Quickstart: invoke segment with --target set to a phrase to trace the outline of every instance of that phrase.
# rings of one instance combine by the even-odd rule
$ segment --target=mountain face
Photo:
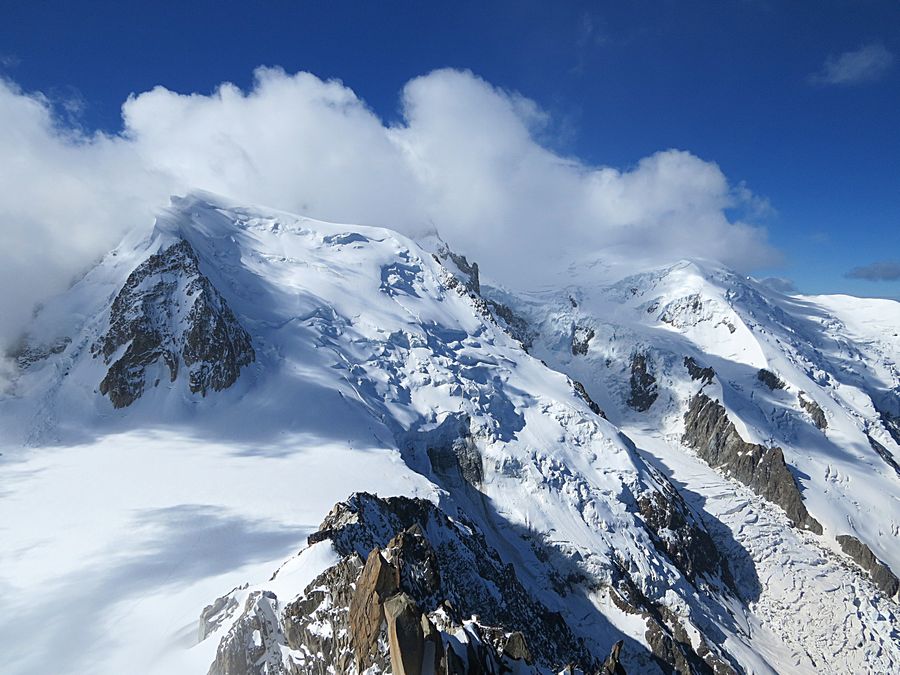
[[[15,354],[19,373],[1,403],[4,547],[0,562],[0,637],[10,673],[46,672],[45,654],[53,654],[54,672],[265,673],[644,673],[891,672],[900,668],[896,572],[900,571],[900,370],[900,306],[891,301],[785,296],[710,263],[684,262],[617,280],[572,273],[553,290],[515,293],[489,285],[478,265],[436,239],[417,243],[389,230],[326,223],[197,195],[174,201],[149,232],[136,231],[63,295],[39,310]]]
[[[132,272],[111,305],[108,330],[91,349],[111,366],[98,388],[101,394],[108,395],[114,407],[118,408],[130,405],[141,396],[148,376],[147,369],[162,363],[168,371],[169,381],[174,382],[182,365],[189,370],[188,383],[191,392],[206,395],[207,391],[219,391],[232,385],[237,379],[240,369],[254,360],[251,338],[241,326],[219,293],[199,270],[197,257],[189,243],[182,239],[151,255]]]

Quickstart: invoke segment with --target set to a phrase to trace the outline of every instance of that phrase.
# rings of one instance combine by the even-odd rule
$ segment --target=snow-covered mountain
[[[590,268],[574,269],[551,290],[515,293],[486,284],[475,265],[435,238],[418,243],[386,229],[330,224],[199,194],[175,200],[149,231],[140,228],[60,297],[41,308],[14,354],[19,371],[0,404],[0,486],[0,639],[8,672],[296,673],[631,672],[891,672],[900,668],[896,576],[900,563],[900,370],[900,304],[891,301],[786,296],[709,263],[688,262],[611,281]]]

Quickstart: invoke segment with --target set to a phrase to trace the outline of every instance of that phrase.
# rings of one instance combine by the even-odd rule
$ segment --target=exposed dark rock
[[[573,355],[587,355],[590,342],[594,337],[595,333],[594,329],[590,327],[576,326],[573,330],[571,349]]]
[[[283,631],[285,638],[285,646],[296,649],[303,654],[302,661],[297,664],[296,672],[306,675],[330,675],[334,673],[350,672],[356,665],[359,652],[355,652],[354,639],[359,640],[359,633],[354,632],[354,624],[350,616],[350,609],[364,565],[363,560],[357,555],[350,555],[326,570],[308,585],[301,596],[286,606],[282,615]],[[363,658],[384,671],[390,663],[385,649],[379,644],[378,649],[367,653]],[[382,613],[380,607],[376,613],[379,618],[375,640],[380,640]],[[321,626],[340,626],[342,630],[321,630]],[[274,669],[273,674],[280,672]]]
[[[502,650],[504,654],[513,660],[522,661],[528,664],[532,664],[533,660],[524,635],[520,632],[512,632],[506,639]]]
[[[701,367],[693,357],[686,356],[684,359],[684,364],[690,375],[693,380],[701,381],[705,384],[711,383],[715,376],[715,370],[711,367]]]
[[[826,417],[823,409],[813,400],[805,397],[804,392],[801,392],[799,398],[800,406],[809,413],[816,427],[821,430],[825,430],[828,426]]]
[[[427,627],[430,622],[422,613],[412,598],[406,592],[400,592],[384,601],[384,613],[388,637],[389,651],[393,675],[421,675],[423,671],[423,662],[425,654],[425,633],[423,629],[423,621]],[[428,670],[433,671],[434,664]]]
[[[646,355],[642,353],[635,353],[632,358],[630,384],[631,391],[626,403],[632,408],[640,412],[648,410],[658,397],[656,379],[648,369]]]
[[[867,434],[867,437],[870,445],[881,458],[900,476],[900,466],[891,453],[880,443],[871,436]]]
[[[696,450],[707,463],[748,486],[756,493],[782,507],[794,525],[822,534],[822,527],[808,512],[803,502],[799,488],[785,461],[781,448],[749,443],[742,439],[720,403],[699,392],[691,400],[689,409],[685,415],[685,431],[682,442]]]
[[[15,347],[7,352],[7,357],[14,360],[19,368],[24,369],[53,355],[60,354],[67,348],[71,341],[70,337],[61,337],[47,344],[32,344],[26,338],[22,338]]]
[[[454,674],[512,672],[516,663],[521,673],[558,672],[569,664],[585,672],[596,672],[599,664],[558,613],[552,612],[521,585],[512,566],[504,563],[472,522],[460,511],[452,519],[429,501],[402,497],[383,499],[362,492],[333,508],[317,533],[309,537],[310,545],[329,541],[342,559],[313,580],[299,597],[287,604],[279,620],[277,599],[270,594],[262,605],[254,593],[221,642],[209,675],[285,675],[372,672]],[[229,600],[224,599],[214,604],[203,620],[221,625],[222,617],[214,616],[216,607],[228,617]]]
[[[200,641],[204,640],[207,636],[219,628],[223,620],[232,613],[237,607],[238,603],[231,594],[216,599],[212,604],[205,607],[201,614],[198,635]]]
[[[710,648],[701,636],[696,651],[689,637],[675,615],[665,606],[652,604],[628,578],[626,574],[622,573],[618,576],[617,587],[611,590],[610,596],[614,604],[624,612],[641,616],[646,623],[645,637],[656,665],[665,673],[717,675],[734,675],[739,671],[727,660]]]
[[[900,581],[892,571],[874,555],[869,547],[854,536],[845,534],[836,536],[836,539],[844,552],[869,574],[874,584],[889,597],[893,597],[900,589]]]
[[[604,419],[608,419],[604,411],[600,407],[589,395],[584,386],[580,381],[572,380],[573,387],[577,395],[586,402],[590,410]]]
[[[482,297],[477,263],[469,263],[464,256],[457,255],[444,245],[433,257],[438,263],[444,265],[449,259],[457,269],[455,271],[445,266],[442,281],[445,286],[471,301],[476,311],[481,317],[494,323],[519,342],[526,351],[532,346],[534,336],[526,320],[502,303]]]
[[[896,444],[900,445],[900,416],[893,414],[879,405],[875,407],[886,429]],[[895,403],[895,408],[900,407],[900,403]]]
[[[448,258],[453,262],[464,277],[466,289],[474,293],[480,295],[481,291],[479,275],[479,268],[476,262],[469,263],[466,257],[455,253],[447,247],[442,250],[444,259]],[[442,255],[440,251],[438,256]]]
[[[350,635],[358,670],[362,671],[374,665],[378,652],[378,639],[385,616],[383,606],[386,600],[399,590],[399,577],[398,570],[388,564],[382,556],[379,549],[375,547],[369,555],[365,565],[356,583],[355,591],[350,601],[348,618]]]
[[[286,642],[276,612],[277,601],[274,594],[257,592],[253,593],[247,598],[243,612],[220,642],[215,658],[208,671],[208,675],[257,675],[282,674],[288,672],[282,667],[280,649]]]
[[[439,445],[428,447],[427,452],[433,471],[443,479],[450,479],[453,483],[457,478],[474,487],[480,486],[483,479],[483,469],[480,453],[471,435],[453,440],[449,445]]]
[[[526,319],[515,313],[511,308],[504,304],[493,300],[486,300],[487,305],[489,306],[493,314],[495,322],[505,329],[507,333],[522,344],[523,348],[527,351],[531,348],[534,338],[533,332]]]
[[[412,597],[423,612],[429,615],[440,608],[457,625],[476,614],[482,626],[502,627],[507,635],[518,631],[524,636],[535,662],[559,669],[567,663],[577,663],[586,669],[595,665],[580,639],[576,638],[559,615],[550,611],[528,593],[518,579],[513,567],[502,562],[496,552],[488,546],[477,527],[460,513],[451,521],[446,514],[427,500],[398,497],[383,499],[364,493],[358,493],[334,508],[311,541],[330,538],[341,556],[378,547],[390,556],[391,564],[399,567],[400,589]],[[496,590],[503,598],[497,602]]]
[[[757,379],[768,387],[769,389],[774,390],[783,389],[786,385],[776,374],[766,369],[760,369],[757,374]]]
[[[720,553],[711,537],[691,511],[675,487],[660,474],[654,470],[660,489],[642,495],[638,500],[639,511],[652,535],[657,548],[664,552],[692,583],[701,574],[724,580],[730,586],[734,586],[726,560]]]
[[[621,640],[614,644],[609,655],[603,663],[598,675],[628,675],[620,662],[620,657],[624,642]]]
[[[123,346],[126,350],[111,365],[99,388],[117,408],[128,406],[141,396],[148,382],[147,369],[160,362],[167,369],[170,381],[176,381],[181,364],[187,368],[190,391],[206,395],[209,390],[219,391],[232,385],[238,377],[241,368],[256,359],[250,337],[240,324],[224,299],[200,271],[197,257],[187,241],[183,240],[151,256],[133,271],[112,303],[108,330],[91,349],[95,357],[102,357],[108,365]]]
[[[682,642],[676,640],[659,621],[648,621],[648,626],[645,637],[654,655],[666,665],[670,666],[668,670],[681,675],[692,675],[696,672],[712,673],[708,668],[696,671],[692,667],[687,654],[682,647]]]

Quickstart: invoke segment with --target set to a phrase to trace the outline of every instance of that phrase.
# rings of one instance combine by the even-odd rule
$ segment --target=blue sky
[[[900,3],[868,1],[781,2],[724,0],[720,2],[465,2],[449,3],[299,2],[7,3],[0,26],[0,72],[27,92],[43,92],[70,121],[88,130],[121,131],[121,105],[129,95],[161,85],[177,93],[211,93],[223,80],[251,89],[254,68],[264,64],[341,80],[389,125],[402,120],[400,94],[408,81],[438,68],[468,69],[498,89],[520,92],[550,116],[537,133],[541,145],[592,166],[606,165],[625,170],[658,151],[676,147],[718,165],[732,186],[747,186],[764,206],[742,217],[767,228],[770,242],[784,254],[783,265],[756,269],[754,273],[792,278],[802,291],[900,297],[900,255]]]

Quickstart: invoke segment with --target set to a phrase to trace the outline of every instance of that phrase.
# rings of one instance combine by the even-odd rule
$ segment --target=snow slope
[[[900,458],[900,446],[889,425],[900,404],[900,372],[895,361],[900,351],[900,302],[835,296],[786,296],[706,261],[685,261],[618,280],[598,279],[592,269],[575,270],[560,287],[529,294],[514,294],[490,288],[485,293],[510,305],[532,325],[532,354],[581,382],[611,420],[639,445],[645,457],[669,475],[693,504],[727,527],[719,533],[745,550],[760,592],[749,605],[764,627],[777,633],[798,654],[795,666],[849,672],[861,652],[869,672],[895,669],[894,661],[880,661],[886,650],[896,653],[898,632],[883,616],[895,617],[898,606],[872,587],[865,572],[842,553],[835,536],[854,535],[896,573],[900,568],[900,476],[891,463]],[[682,442],[690,399],[700,391],[722,403],[744,441],[782,448],[809,512],[825,527],[822,537],[795,530],[781,511],[707,464]],[[635,353],[646,357],[656,398],[646,411],[633,409],[630,370]],[[708,384],[689,373],[684,358],[715,371]],[[783,386],[773,389],[760,380],[761,368],[775,374]],[[817,428],[810,401],[824,414],[826,428]],[[802,640],[791,632],[797,620],[807,629]],[[869,439],[881,444],[886,453],[879,454]]]
[[[866,440],[866,431],[896,453],[896,443],[873,417],[872,396],[897,392],[891,317],[873,327],[853,301],[774,297],[724,271],[685,264],[600,288],[584,286],[525,296],[484,292],[527,317],[536,336],[530,356],[478,293],[464,260],[429,251],[390,230],[324,223],[199,194],[174,201],[150,230],[138,229],[62,296],[44,307],[28,330],[13,390],[0,401],[0,639],[5,672],[25,673],[58,672],[206,672],[228,625],[199,640],[197,621],[204,606],[236,586],[271,590],[286,602],[335,559],[322,546],[306,548],[306,539],[333,505],[356,491],[426,497],[450,513],[461,508],[540,602],[559,613],[599,660],[624,638],[623,662],[635,672],[655,671],[648,619],[639,611],[666,609],[663,633],[684,632],[686,649],[752,672],[820,672],[873,667],[889,672],[900,664],[893,602],[880,596],[836,548],[832,535],[851,531],[898,570],[896,480]],[[782,514],[694,459],[678,442],[685,399],[696,387],[680,363],[686,354],[717,369],[716,389],[747,440],[778,441],[800,478],[811,513],[827,528],[823,537],[792,530]],[[252,340],[254,359],[236,365],[237,380],[221,391],[195,392],[182,345],[193,330],[196,270],[151,262],[187,241],[202,274]],[[178,366],[164,367],[162,358],[131,372],[143,388],[135,402],[118,409],[100,387],[114,360],[126,357],[135,337],[104,360],[95,347],[110,332],[117,297],[142,268],[165,294],[150,289],[125,315],[140,318]],[[626,407],[629,359],[635,349],[647,349],[660,386],[659,399],[643,414]],[[691,559],[690,545],[708,532],[729,558],[737,591],[714,560]],[[459,443],[473,450],[476,469],[450,473],[430,451]],[[819,634],[792,623],[798,591],[821,609]],[[796,400],[800,388],[823,407],[830,425],[824,434],[811,426]],[[848,645],[834,661],[835,644],[824,642],[831,619],[843,621]],[[786,390],[763,390],[755,377],[764,366],[789,382]],[[587,324],[595,331],[585,355],[572,355],[572,333]],[[679,531],[658,523],[660,503],[684,512]],[[595,414],[567,375],[581,381],[612,421]],[[625,587],[636,589],[635,611],[621,609]],[[776,567],[791,561],[789,581],[776,583]],[[670,474],[691,507],[682,507],[665,474]],[[293,572],[268,580],[285,561]]]

